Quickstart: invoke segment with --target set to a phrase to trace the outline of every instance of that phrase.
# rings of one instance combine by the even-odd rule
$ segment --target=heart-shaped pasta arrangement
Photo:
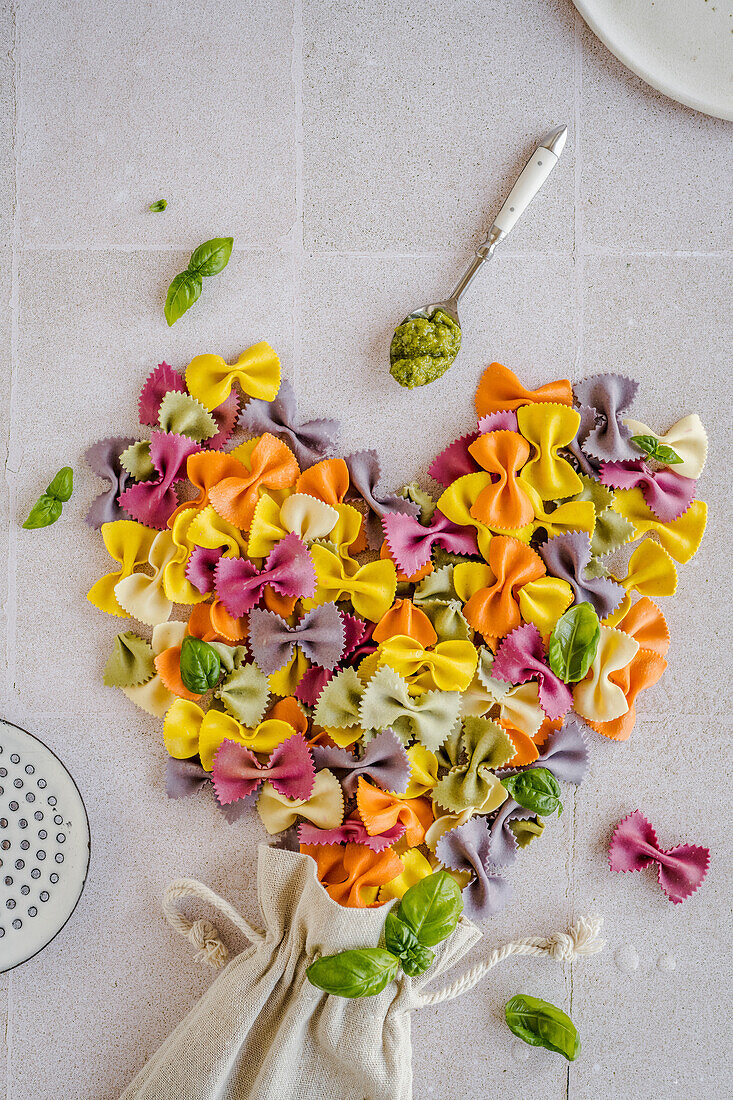
[[[176,799],[208,788],[231,824],[256,811],[268,832],[313,857],[324,889],[343,906],[374,907],[396,897],[440,865],[458,878],[469,917],[496,913],[509,898],[506,874],[522,849],[543,834],[545,817],[562,810],[561,784],[579,784],[587,772],[589,731],[623,742],[633,730],[638,695],[662,676],[669,637],[663,614],[652,599],[676,591],[677,568],[696,553],[706,524],[706,505],[694,497],[708,446],[699,417],[687,416],[662,436],[627,416],[638,384],[617,374],[598,375],[574,386],[562,379],[530,391],[500,363],[488,366],[476,391],[477,428],[446,447],[431,464],[430,475],[443,489],[436,499],[413,483],[393,494],[381,488],[378,455],[370,450],[335,458],[338,423],[328,420],[299,421],[293,394],[268,343],[246,349],[233,367],[216,355],[198,355],[182,374],[163,363],[150,373],[139,399],[140,420],[150,438],[106,438],[86,452],[93,471],[110,483],[88,513],[118,568],[94,584],[88,597],[100,610],[152,627],[152,638],[127,630],[115,638],[103,680],[161,721],[168,795]],[[626,565],[609,571],[627,545]]]

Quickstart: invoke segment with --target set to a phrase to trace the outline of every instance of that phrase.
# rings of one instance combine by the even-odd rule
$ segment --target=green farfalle
[[[360,725],[359,707],[364,691],[364,686],[355,669],[350,667],[339,671],[324,687],[316,703],[313,716],[315,723],[326,728],[345,729]]]
[[[483,645],[478,651],[478,661],[476,675],[481,684],[497,703],[501,701],[510,689],[512,685],[504,681],[499,680],[493,677],[492,673],[494,657],[490,650]]]
[[[428,493],[420,487],[417,483],[413,482],[402,487],[399,493],[400,496],[418,505],[420,509],[420,521],[423,525],[427,525],[432,517],[436,507],[436,503]]]
[[[151,643],[130,631],[118,634],[114,642],[112,652],[104,668],[103,681],[106,686],[129,687],[138,686],[148,682],[155,674],[153,649]]]
[[[247,658],[247,652],[246,647],[240,645],[234,646],[219,642],[211,642],[207,644],[218,654],[220,661],[222,672],[230,673],[242,667]]]
[[[219,430],[212,414],[199,401],[187,394],[172,390],[166,393],[161,402],[159,412],[159,426],[162,431],[186,436],[199,443],[216,435]]]
[[[234,669],[225,678],[214,693],[229,714],[247,727],[257,726],[263,719],[270,693],[268,678],[251,662]],[[217,643],[210,643],[213,647]]]
[[[434,752],[443,744],[459,714],[461,695],[457,692],[429,691],[414,697],[410,696],[407,682],[392,669],[384,665],[377,672],[363,691],[359,713],[360,725],[364,728],[384,729],[390,727],[406,745],[413,737]]]
[[[150,457],[150,442],[145,440],[133,443],[120,454],[120,465],[137,481],[145,481],[153,479],[157,473]]]
[[[428,601],[460,602],[457,594],[453,585],[453,565],[445,565],[435,570],[416,586],[412,601],[419,606]]]
[[[450,732],[444,742],[436,752],[437,759],[440,767],[449,769],[455,767],[461,761],[462,753],[462,744],[463,730],[461,717],[459,717],[454,724]]]
[[[634,534],[634,527],[630,522],[613,510],[612,506],[615,496],[613,490],[585,474],[580,474],[583,487],[580,493],[571,498],[572,501],[591,501],[596,511],[596,522],[591,541],[591,551],[594,558],[606,556],[618,550]],[[589,572],[588,575],[603,575]]]
[[[461,749],[466,761],[452,768],[437,784],[433,793],[434,801],[447,810],[454,812],[461,812],[469,808],[478,809],[486,813],[492,812],[506,800],[507,792],[495,774],[495,769],[505,766],[516,753],[514,745],[506,732],[492,720],[481,717],[469,717],[464,720],[461,742]]]
[[[421,604],[421,609],[429,619],[438,637],[438,642],[450,640],[472,640],[473,632],[462,612],[462,604],[458,601],[429,600]]]
[[[508,822],[508,826],[514,835],[519,848],[525,848],[538,836],[542,834],[545,828],[544,821],[538,817],[534,817],[527,820],[515,819]]]

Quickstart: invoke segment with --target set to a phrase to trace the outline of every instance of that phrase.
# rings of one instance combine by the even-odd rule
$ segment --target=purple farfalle
[[[313,757],[317,770],[327,768],[337,776],[345,793],[350,797],[356,796],[359,777],[364,776],[384,790],[402,794],[406,791],[410,775],[410,765],[404,746],[389,727],[378,734],[365,746],[363,755],[359,758],[342,748],[316,745],[312,747]]]
[[[474,431],[456,439],[437,455],[428,469],[428,474],[446,488],[459,478],[468,474],[480,471],[481,468],[469,452],[468,448],[480,435],[480,431]]]
[[[580,423],[575,438],[567,445],[566,450],[570,452],[575,464],[580,471],[590,477],[596,477],[601,464],[600,460],[586,454],[583,447],[590,433],[594,429],[596,422],[596,410],[586,405],[581,405],[578,410],[580,417]]]
[[[497,771],[499,779],[531,768],[547,768],[559,781],[579,784],[585,779],[589,765],[589,748],[584,726],[575,714],[569,714],[560,730],[551,734],[539,751],[539,758],[522,769],[502,769]]]
[[[489,827],[489,856],[494,865],[501,867],[509,866],[516,861],[518,846],[516,838],[509,826],[512,821],[521,820],[530,820],[536,816],[533,811],[520,806],[513,798],[509,797],[499,808]]]
[[[549,539],[538,551],[547,568],[548,574],[563,580],[570,584],[573,590],[575,603],[588,602],[593,606],[598,616],[602,620],[609,616],[620,604],[626,593],[622,586],[606,577],[585,577],[585,571],[591,560],[591,547],[589,535],[581,532],[566,532]]]
[[[574,395],[577,403],[582,406],[589,406],[596,411],[596,423],[581,446],[584,453],[594,458],[610,462],[634,459],[638,454],[630,442],[631,432],[622,422],[622,415],[632,403],[638,389],[638,382],[617,374],[605,373],[592,376],[574,386]]]
[[[129,474],[120,463],[120,455],[136,441],[130,438],[117,437],[104,439],[89,447],[85,453],[86,460],[95,475],[109,482],[109,488],[98,495],[93,501],[85,518],[87,523],[94,528],[99,528],[105,523],[127,518],[127,514],[118,503],[118,497],[131,479]]]
[[[202,449],[200,444],[185,436],[174,433],[152,432],[150,444],[150,459],[159,476],[154,480],[139,482],[125,489],[119,496],[119,502],[133,518],[149,527],[164,530],[170,517],[179,504],[173,484],[186,476],[186,464],[189,457]]]
[[[294,453],[302,471],[332,454],[340,431],[340,423],[335,420],[322,419],[303,422],[298,420],[295,394],[289,381],[282,381],[277,397],[271,403],[257,399],[251,400],[241,414],[240,427],[254,435],[260,435],[267,432],[283,440]]]
[[[438,546],[450,552],[471,556],[479,553],[475,528],[457,525],[449,520],[436,508],[428,524],[424,525],[416,518],[398,513],[389,513],[382,518],[382,525],[391,556],[400,571],[410,577],[430,562],[433,547]]]
[[[464,914],[471,919],[481,919],[498,914],[505,906],[509,898],[511,888],[491,859],[489,832],[485,820],[480,817],[473,817],[463,824],[443,834],[436,845],[436,856],[441,863],[452,870],[472,873],[473,879],[463,891]]]
[[[503,640],[498,649],[491,670],[492,677],[513,684],[522,684],[533,679],[537,681],[539,702],[546,715],[553,720],[563,717],[573,706],[573,697],[569,688],[549,667],[541,635],[536,625],[527,623],[516,628]]]
[[[363,450],[346,457],[345,461],[349,470],[351,485],[355,493],[365,501],[369,510],[365,523],[368,542],[371,548],[377,548],[382,544],[383,538],[381,520],[384,515],[395,512],[417,517],[421,514],[418,505],[394,493],[385,494],[379,491],[380,466],[377,452],[373,450]]]
[[[291,626],[280,616],[273,612],[256,608],[251,611],[249,619],[249,644],[255,662],[262,672],[268,676],[284,667],[292,657],[293,649],[296,644],[307,659],[316,666],[332,670],[343,656],[344,646],[344,627],[341,614],[333,602],[318,606],[305,613],[295,625]]]
[[[344,667],[358,651],[358,660],[374,651],[377,647],[364,645],[362,651],[362,643],[370,638],[375,624],[366,624],[356,616],[340,611],[344,629],[344,652],[336,668]],[[323,689],[333,676],[336,670],[311,665],[304,673],[295,690],[296,699],[308,706],[315,706]]]
[[[686,512],[695,498],[696,481],[680,475],[669,469],[652,470],[641,457],[628,462],[603,462],[599,479],[603,485],[619,489],[640,488],[648,506],[657,518],[663,522],[671,522]]]
[[[158,425],[160,405],[166,393],[173,391],[186,393],[187,389],[183,377],[173,368],[163,361],[150,373],[142,388],[138,403],[140,423],[154,427]]]

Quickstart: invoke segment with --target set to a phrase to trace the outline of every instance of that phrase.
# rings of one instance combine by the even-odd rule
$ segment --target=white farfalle
[[[503,695],[500,704],[500,717],[501,721],[525,733],[532,738],[537,734],[545,718],[545,714],[539,702],[539,689],[536,681],[530,681],[511,688]]]
[[[692,479],[698,479],[704,467],[708,449],[707,434],[698,414],[691,414],[679,420],[663,435],[658,436],[660,444],[671,447],[683,461],[670,465],[670,469],[682,476]],[[633,419],[625,419],[624,423],[633,435],[657,435],[648,425]]]
[[[622,631],[601,625],[599,642],[595,657],[587,678],[573,686],[574,710],[583,717],[596,722],[611,721],[620,717],[628,711],[628,701],[622,688],[610,680],[610,675],[626,667],[635,656],[639,648],[638,641]]]
[[[118,582],[114,590],[115,597],[122,608],[139,621],[151,626],[156,626],[167,621],[172,613],[173,603],[165,596],[164,581],[166,567],[176,558],[177,550],[170,531],[166,530],[158,533],[152,543],[148,557],[148,564],[153,570],[152,577],[142,573],[134,573]]]

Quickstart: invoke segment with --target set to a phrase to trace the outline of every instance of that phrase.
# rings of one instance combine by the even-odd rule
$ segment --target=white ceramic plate
[[[733,2],[729,0],[574,0],[575,6],[593,31],[619,60],[653,87],[681,103],[707,114],[733,121]]]

